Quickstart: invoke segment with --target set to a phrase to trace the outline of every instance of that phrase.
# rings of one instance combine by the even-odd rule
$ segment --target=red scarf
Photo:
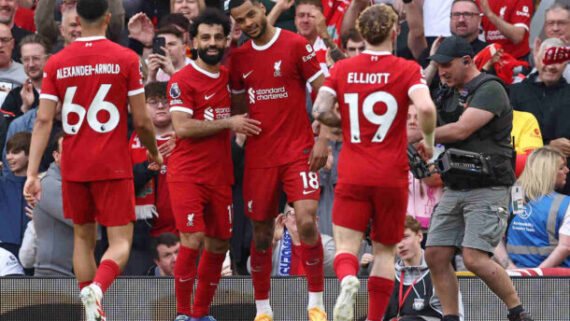
[[[136,196],[136,216],[137,220],[150,219],[154,217],[158,217],[155,201],[156,197],[156,182],[155,178],[153,178],[147,182],[145,186]],[[140,141],[136,132],[133,132],[129,144],[132,166],[147,160],[147,150]],[[159,146],[168,141],[168,139],[157,137],[157,145]],[[162,167],[161,172],[166,170],[166,166],[167,160],[165,159]]]
[[[527,67],[530,65],[526,62],[517,60],[512,56],[504,51],[501,57],[498,62],[494,63],[494,68],[497,74],[497,76],[507,84],[512,84],[513,80],[513,69],[518,66],[523,66]],[[474,57],[474,61],[478,69],[481,70],[484,66],[498,50],[502,48],[500,44],[495,43],[486,47]]]

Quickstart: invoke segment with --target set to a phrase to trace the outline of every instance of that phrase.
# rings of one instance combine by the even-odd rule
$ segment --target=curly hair
[[[417,233],[421,231],[421,224],[417,219],[412,216],[406,215],[405,222],[405,228],[407,228],[414,232],[415,233]]]
[[[358,19],[356,26],[358,30],[365,40],[372,45],[377,45],[383,42],[390,34],[395,24],[398,20],[398,16],[392,7],[385,4],[378,4],[367,8],[361,13]]]

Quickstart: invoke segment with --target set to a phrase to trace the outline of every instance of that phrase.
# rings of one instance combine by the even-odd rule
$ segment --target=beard
[[[261,37],[265,33],[267,26],[267,20],[265,20],[261,22],[259,28],[260,26],[260,30],[256,37],[246,32],[247,35],[251,38],[256,39]]]
[[[468,25],[465,23],[460,22],[455,25],[455,32],[451,31],[452,35],[461,37],[465,39],[472,37],[475,33],[478,33],[478,30],[471,30],[471,32],[468,28]],[[466,29],[465,30],[461,32],[457,32],[457,28],[459,27],[463,27]]]
[[[219,63],[222,59],[224,55],[224,49],[222,49],[218,47],[205,47],[207,48],[202,48],[197,50],[198,55],[206,64],[211,65],[215,65]],[[218,54],[214,55],[210,55],[206,52],[211,49],[214,49],[218,50]]]

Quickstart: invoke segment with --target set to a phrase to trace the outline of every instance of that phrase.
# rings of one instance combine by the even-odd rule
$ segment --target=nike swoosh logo
[[[243,79],[246,79],[253,71],[254,70],[247,72],[249,73],[242,74]]]
[[[186,279],[179,279],[180,282],[183,283],[187,282],[193,279],[194,278],[188,278]]]
[[[312,266],[316,265],[320,263],[320,260],[316,260],[318,261],[310,262],[306,262],[306,265],[311,266]]]
[[[316,192],[316,190],[311,190],[313,191],[303,191],[303,195],[306,195]]]
[[[205,100],[209,100],[211,98],[215,95],[215,93],[209,96],[206,95],[204,96]]]

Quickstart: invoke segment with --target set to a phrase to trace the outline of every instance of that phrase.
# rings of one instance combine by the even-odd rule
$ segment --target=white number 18
[[[300,176],[302,177],[303,183],[303,188],[307,190],[310,186],[312,189],[318,189],[319,187],[319,183],[317,174],[314,172],[300,172]]]

